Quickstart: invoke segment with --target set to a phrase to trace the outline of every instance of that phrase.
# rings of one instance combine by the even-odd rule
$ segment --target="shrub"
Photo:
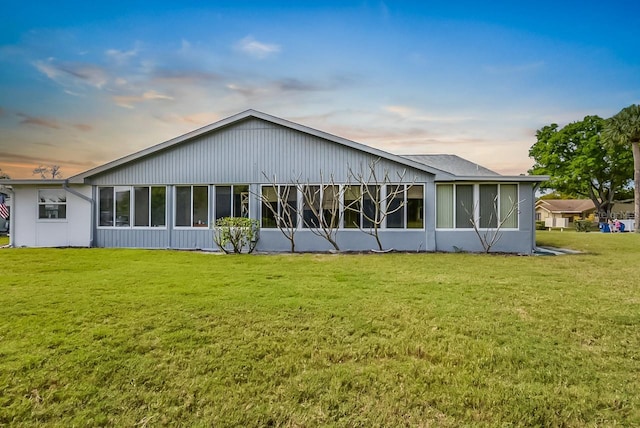
[[[217,220],[214,229],[213,239],[216,244],[223,252],[227,253],[232,252],[237,254],[242,253],[245,247],[247,247],[247,252],[252,253],[256,246],[259,239],[259,224],[257,220],[240,217],[225,217]]]
[[[575,220],[574,223],[576,231],[581,232],[590,232],[591,230],[592,225],[592,221],[588,220]]]
[[[537,221],[536,220],[535,225],[536,230],[544,230],[546,229],[544,221]]]

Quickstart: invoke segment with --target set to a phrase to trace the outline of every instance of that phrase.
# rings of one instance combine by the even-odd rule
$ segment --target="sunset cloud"
[[[57,130],[61,128],[55,120],[40,117],[36,117],[32,116],[22,113],[16,113],[17,116],[23,119],[19,122],[24,125],[33,125],[41,127],[44,127]]]

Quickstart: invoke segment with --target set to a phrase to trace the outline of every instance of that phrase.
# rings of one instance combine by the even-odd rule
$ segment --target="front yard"
[[[640,425],[640,292],[638,263],[640,235],[542,231],[539,243],[582,250],[587,254],[551,257],[491,256],[467,254],[303,255],[225,256],[192,252],[94,249],[0,249],[3,279],[0,285],[0,425],[19,426],[171,425],[202,426],[385,426],[536,425],[541,426]]]

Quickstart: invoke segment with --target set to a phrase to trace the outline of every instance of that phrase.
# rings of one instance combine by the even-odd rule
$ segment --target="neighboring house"
[[[412,251],[483,251],[469,218],[474,217],[482,232],[494,229],[501,222],[501,238],[492,250],[505,252],[532,253],[535,246],[534,203],[537,185],[549,177],[537,176],[504,176],[453,155],[427,155],[399,156],[260,112],[248,110],[160,144],[63,180],[0,180],[0,184],[12,194],[13,206],[11,242],[12,246],[45,247],[61,246],[214,249],[211,226],[218,218],[226,216],[248,216],[261,222],[258,251],[288,251],[288,241],[274,225],[273,217],[257,195],[276,195],[267,177],[274,177],[280,190],[297,180],[308,186],[326,184],[330,176],[338,186],[350,186],[340,203],[371,210],[371,201],[364,200],[358,205],[351,204],[363,191],[352,179],[354,170],[368,175],[368,165],[376,160],[375,173],[381,178],[386,170],[395,182],[378,190],[384,195],[400,183],[401,191],[393,202],[403,207],[381,224],[380,237],[385,248]],[[340,216],[337,240],[342,250],[368,250],[376,247],[374,238],[362,232],[370,226],[360,211],[350,211]],[[326,251],[332,249],[327,241],[313,234],[306,224],[309,211],[301,191],[294,188],[287,202],[298,208],[296,246],[298,251]],[[322,203],[332,198],[332,192],[324,191]],[[274,199],[272,206],[285,207]],[[507,216],[514,203],[517,209]]]
[[[585,219],[590,215],[595,213],[596,209],[592,200],[588,199],[569,199],[565,200],[559,199],[539,199],[535,205],[535,211],[536,221],[545,221],[545,227],[559,227],[564,228],[573,226],[574,217],[579,217]]]

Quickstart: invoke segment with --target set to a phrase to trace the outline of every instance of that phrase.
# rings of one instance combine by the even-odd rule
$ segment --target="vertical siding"
[[[326,179],[333,173],[336,181],[347,181],[347,165],[356,170],[361,169],[366,173],[368,164],[374,157],[360,151],[314,136],[257,119],[251,118],[229,127],[215,131],[153,155],[94,178],[92,184],[102,185],[161,184],[259,183],[264,181],[262,172],[286,182],[300,176],[303,181],[318,182],[322,171]],[[396,177],[396,173],[405,170],[405,166],[383,159],[378,166],[379,175],[386,169],[392,177]],[[431,175],[417,170],[407,172],[407,179],[425,180]]]

